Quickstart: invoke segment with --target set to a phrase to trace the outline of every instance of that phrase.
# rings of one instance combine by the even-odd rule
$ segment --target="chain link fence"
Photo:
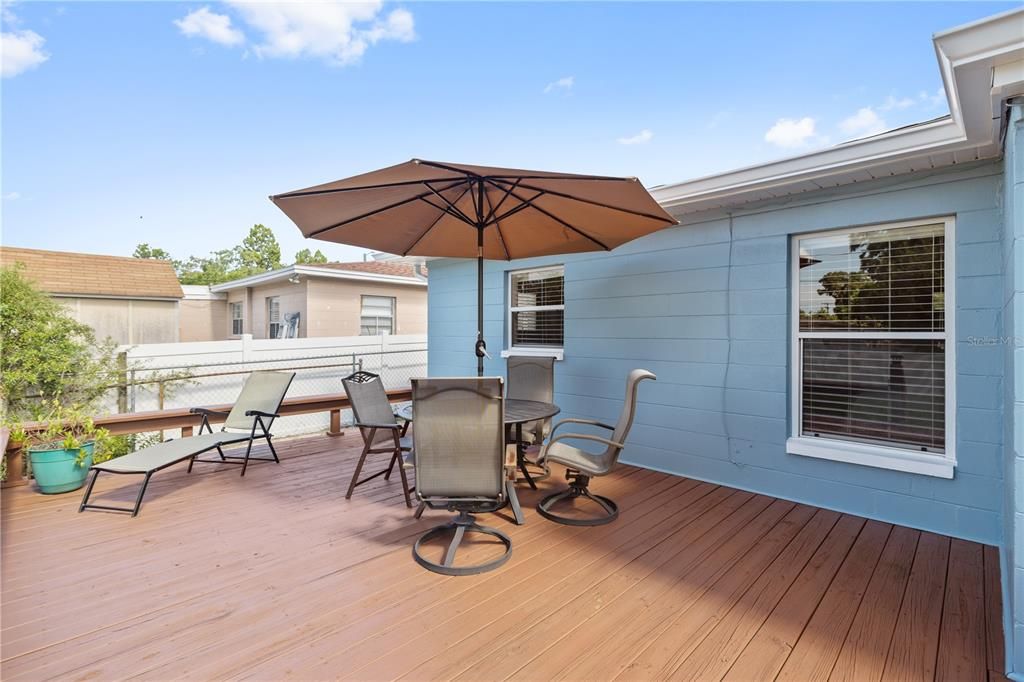
[[[247,376],[253,371],[268,370],[292,371],[296,374],[288,393],[288,398],[343,392],[341,379],[355,371],[363,370],[380,375],[387,389],[409,387],[411,378],[427,375],[426,339],[419,337],[348,337],[333,339],[303,339],[263,341],[243,340],[195,344],[188,343],[130,347],[121,351],[122,379],[106,399],[108,411],[123,413],[230,403],[235,401]],[[327,431],[329,424],[329,414],[291,415],[276,421],[272,430],[277,436],[310,434]],[[351,424],[351,413],[347,410],[342,413],[342,424]],[[179,433],[167,431],[163,438],[178,437]]]

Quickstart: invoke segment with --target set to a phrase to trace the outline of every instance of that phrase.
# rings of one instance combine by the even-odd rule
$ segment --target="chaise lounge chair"
[[[191,472],[194,463],[241,464],[244,477],[249,461],[255,460],[279,462],[269,431],[295,374],[291,372],[260,371],[252,373],[247,379],[235,404],[227,416],[221,431],[214,432],[209,421],[210,416],[225,414],[203,408],[192,408],[191,413],[203,415],[199,435],[164,442],[136,452],[92,466],[92,475],[78,512],[88,509],[125,512],[137,517],[151,476],[158,471],[189,459],[188,471]],[[143,475],[143,481],[133,508],[93,504],[88,504],[93,487],[100,472]],[[273,457],[251,457],[253,441],[261,438],[265,438]],[[225,455],[221,446],[247,442],[245,455]],[[198,455],[213,450],[217,451],[220,459],[199,459]]]

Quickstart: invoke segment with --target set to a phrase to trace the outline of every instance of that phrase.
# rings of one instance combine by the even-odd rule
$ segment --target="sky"
[[[0,91],[0,244],[35,248],[128,256],[141,241],[183,258],[234,246],[256,222],[273,228],[288,263],[299,248],[320,248],[333,260],[361,259],[360,249],[304,239],[267,196],[417,158],[546,170],[636,176],[648,186],[671,183],[781,158],[948,113],[931,38],[933,33],[1012,8],[1016,3],[503,3],[363,3],[4,2]]]

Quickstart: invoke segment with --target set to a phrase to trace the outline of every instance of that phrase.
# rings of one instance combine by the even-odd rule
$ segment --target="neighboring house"
[[[200,341],[218,341],[230,338],[228,319],[227,294],[211,292],[209,285],[182,285],[184,296],[180,304],[180,329],[179,340],[183,342]]]
[[[1024,206],[1024,63],[1024,12],[1015,11],[935,35],[934,43],[951,115],[780,161],[653,189],[653,196],[682,223],[611,252],[486,264],[485,288],[494,295],[486,308],[488,343],[509,353],[548,353],[556,356],[556,399],[565,415],[615,420],[627,371],[640,366],[656,372],[658,381],[640,388],[641,407],[623,459],[647,467],[1002,547],[1010,667],[1024,679],[1024,464]],[[475,264],[464,260],[430,259],[429,369],[432,375],[470,375],[475,371]],[[487,374],[505,373],[500,353],[486,364]]]
[[[427,329],[427,283],[425,273],[410,265],[374,262],[296,265],[209,287],[212,294],[226,294],[225,330],[229,339],[250,333],[256,339],[398,334],[424,334]]]
[[[92,327],[100,340],[109,337],[119,344],[160,343],[179,341],[179,306],[183,293],[171,264],[167,261],[143,260],[135,258],[5,247],[0,248],[0,264],[6,267],[22,262],[26,276],[41,289],[63,304],[77,320]]]

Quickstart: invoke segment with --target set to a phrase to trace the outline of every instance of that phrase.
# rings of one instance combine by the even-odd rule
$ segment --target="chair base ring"
[[[595,526],[609,524],[618,517],[619,513],[617,504],[609,498],[591,493],[585,488],[572,487],[549,495],[541,500],[537,506],[537,510],[540,515],[548,520],[565,525],[580,526]],[[557,503],[564,500],[571,500],[580,497],[589,499],[596,503],[604,512],[601,516],[593,518],[587,518],[569,517],[554,513],[551,509]]]
[[[496,569],[508,561],[511,556],[511,539],[504,533],[494,528],[477,524],[471,515],[461,514],[455,521],[431,529],[415,542],[412,549],[413,557],[417,563],[430,571],[445,575],[456,576],[475,575]],[[462,540],[465,533],[479,533],[489,535],[501,541],[504,546],[504,553],[493,561],[466,566],[453,566],[456,551]],[[444,563],[438,563],[425,558],[421,552],[421,544],[453,530],[457,531],[445,554]]]

